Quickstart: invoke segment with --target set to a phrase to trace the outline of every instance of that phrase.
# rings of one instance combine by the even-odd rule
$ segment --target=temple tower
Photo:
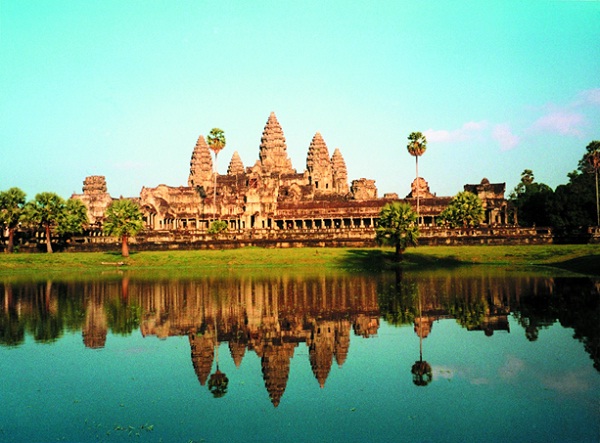
[[[308,173],[310,178],[310,182],[316,190],[322,193],[333,193],[333,176],[332,165],[327,147],[320,133],[318,131],[314,136],[309,146],[306,164]]]
[[[331,161],[332,165],[333,175],[334,191],[339,194],[344,195],[349,193],[348,177],[346,165],[343,157],[338,147],[334,151]]]
[[[237,151],[234,151],[230,162],[228,167],[227,172],[228,175],[232,175],[243,174],[245,171],[243,163]]]
[[[211,186],[213,174],[213,163],[209,148],[203,136],[201,134],[198,139],[192,154],[190,164],[190,172],[188,180],[188,186],[192,187],[201,186],[207,187]]]
[[[271,112],[262,134],[259,155],[261,166],[265,172],[288,173],[294,173],[291,162],[287,154],[287,147],[283,131],[276,117],[274,112]]]

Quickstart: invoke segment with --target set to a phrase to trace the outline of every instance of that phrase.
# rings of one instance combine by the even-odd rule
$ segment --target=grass
[[[118,252],[90,253],[21,254],[0,254],[0,275],[35,272],[54,273],[89,273],[108,272],[120,269],[169,272],[179,274],[202,272],[221,272],[225,269],[234,270],[260,270],[267,272],[281,268],[288,268],[297,270],[326,269],[377,271],[395,266],[391,248],[309,248],[267,249],[250,247],[230,250],[210,250],[133,252],[129,258],[122,258]],[[487,265],[513,267],[549,266],[583,274],[600,275],[600,245],[524,245],[520,246],[454,246],[420,247],[407,250],[401,266],[407,270],[442,269],[470,265]],[[108,265],[123,262],[125,267]]]

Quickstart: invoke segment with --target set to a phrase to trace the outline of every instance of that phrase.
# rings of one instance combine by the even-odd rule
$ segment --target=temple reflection
[[[372,275],[334,274],[301,276],[292,274],[264,277],[241,276],[234,278],[208,277],[184,280],[146,280],[123,274],[100,280],[67,282],[51,281],[20,283],[8,280],[0,284],[0,345],[19,346],[29,333],[37,342],[55,341],[66,331],[81,331],[83,343],[88,348],[97,349],[105,347],[109,333],[127,335],[139,330],[143,337],[153,336],[163,339],[174,336],[187,337],[190,347],[190,360],[201,386],[205,386],[216,399],[226,395],[231,374],[226,375],[219,368],[219,349],[226,349],[238,368],[248,353],[255,353],[260,360],[263,380],[273,406],[278,406],[285,392],[290,372],[291,361],[299,344],[304,344],[308,351],[308,360],[316,381],[323,389],[334,363],[341,367],[349,355],[352,334],[367,338],[378,334],[381,318],[391,324],[412,326],[419,341],[419,358],[411,368],[414,385],[423,386],[431,382],[431,366],[423,357],[423,341],[431,334],[436,321],[452,318],[467,330],[491,336],[497,332],[510,333],[509,317],[513,315],[529,340],[535,340],[543,329],[558,321],[566,327],[571,327],[592,358],[596,369],[600,369],[598,352],[599,330],[591,325],[599,318],[598,297],[600,292],[597,284],[586,278],[553,278],[471,273],[467,275],[444,273],[415,277],[397,272]]]

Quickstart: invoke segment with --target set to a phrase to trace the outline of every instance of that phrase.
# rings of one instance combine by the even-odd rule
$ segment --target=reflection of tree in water
[[[25,328],[24,323],[19,321],[19,314],[16,305],[13,301],[13,294],[12,285],[6,285],[4,288],[4,299],[3,308],[0,314],[0,344],[11,346],[16,346],[24,342],[25,334]]]
[[[129,291],[129,277],[124,277],[121,282],[121,289],[120,294],[114,294],[114,296],[110,297],[106,305],[106,309],[107,323],[113,333],[121,335],[129,335],[140,326],[141,312],[141,307],[136,303],[130,303],[128,291]]]
[[[394,281],[383,280],[382,285],[378,292],[378,299],[381,315],[389,324],[398,326],[413,323],[416,313],[415,301],[417,290],[417,283],[413,280],[407,280],[403,278],[402,268],[398,267],[395,270]]]
[[[424,324],[430,322],[422,317],[422,306],[421,295],[417,291],[418,316],[415,320],[415,331],[419,337],[419,360],[412,365],[411,372],[413,376],[413,383],[417,386],[427,386],[432,380],[432,369],[428,362],[423,360],[423,339],[429,332],[430,328],[429,324],[425,328]]]
[[[454,297],[448,304],[446,308],[449,314],[453,316],[460,325],[468,329],[471,329],[481,325],[483,323],[485,315],[489,313],[489,307],[487,302],[483,296],[473,300],[469,297]]]
[[[217,338],[217,334],[215,332],[214,337],[214,343],[216,366],[216,371],[210,375],[208,382],[208,387],[210,391],[214,398],[220,398],[224,396],[227,392],[228,384],[229,381],[225,373],[222,373],[219,368],[219,343]],[[214,327],[216,332],[218,330],[216,322],[216,318],[214,322],[215,323]]]

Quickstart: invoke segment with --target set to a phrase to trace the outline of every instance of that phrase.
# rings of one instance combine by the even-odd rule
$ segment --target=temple
[[[308,234],[331,230],[362,232],[373,230],[383,204],[399,199],[397,194],[386,194],[380,199],[374,180],[361,178],[349,181],[345,160],[340,149],[336,148],[332,155],[320,132],[315,133],[308,147],[304,172],[298,172],[292,167],[283,130],[275,114],[271,113],[262,132],[257,161],[251,166],[245,166],[237,151],[233,152],[226,174],[216,174],[209,146],[201,134],[192,151],[187,186],[171,186],[143,187],[138,200],[144,214],[147,231],[156,233],[181,231],[201,233],[207,231],[212,221],[222,220],[227,222],[229,232],[292,231]],[[486,212],[484,225],[499,226],[507,224],[507,202],[504,197],[505,183],[492,184],[484,178],[481,183],[465,185],[464,190],[477,194],[482,201]],[[420,198],[421,226],[434,226],[437,218],[450,201],[452,197],[438,197],[430,192],[428,183],[420,176],[412,182],[410,192],[403,200],[415,205],[417,192]],[[92,225],[99,228],[102,224],[104,210],[112,200],[106,190],[106,183],[103,176],[90,176],[84,180],[83,194],[74,194],[72,198],[78,198],[87,206]]]

